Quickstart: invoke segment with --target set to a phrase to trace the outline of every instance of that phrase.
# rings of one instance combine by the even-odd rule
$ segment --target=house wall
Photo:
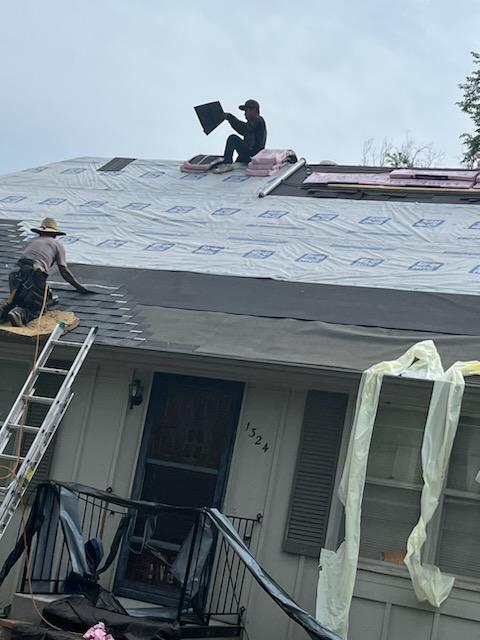
[[[111,487],[116,494],[130,495],[148,402],[149,389],[155,370],[245,381],[245,391],[224,505],[225,513],[247,517],[263,516],[263,521],[256,529],[252,549],[259,562],[301,605],[313,613],[318,572],[316,559],[283,552],[283,539],[301,429],[306,392],[313,388],[348,392],[354,400],[357,381],[352,378],[321,374],[291,373],[238,365],[214,364],[198,359],[194,361],[146,355],[133,366],[129,359],[97,357],[93,353],[75,383],[75,397],[58,433],[50,477],[59,480],[72,480],[104,489]],[[367,563],[359,569],[352,608],[350,640],[393,640],[404,638],[407,631],[412,640],[443,640],[456,634],[464,640],[479,638],[480,584],[456,589],[439,612],[417,602],[407,575],[401,568],[387,569]],[[250,637],[269,640],[299,640],[306,635],[280,611],[255,584],[249,582],[245,591],[246,623]],[[140,407],[128,409],[128,386],[133,377],[138,377],[145,386],[145,400]],[[333,549],[338,538],[339,509],[337,502],[333,507],[326,545]],[[254,427],[268,447],[266,452],[254,444],[246,428]],[[9,538],[2,541],[0,555],[4,555],[14,539],[15,526],[11,527]],[[13,578],[1,591],[2,600],[7,599],[14,583]],[[347,440],[352,408],[350,405],[344,439]],[[106,579],[113,581],[113,568]],[[107,535],[113,534],[107,526]]]

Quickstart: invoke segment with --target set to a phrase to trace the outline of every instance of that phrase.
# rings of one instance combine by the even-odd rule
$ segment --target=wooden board
[[[79,324],[79,320],[72,311],[56,311],[49,310],[44,314],[40,320],[36,319],[32,321],[25,327],[14,327],[9,324],[0,323],[0,337],[6,337],[8,336],[30,340],[35,340],[38,334],[42,338],[48,337],[55,328],[58,323],[64,323],[66,332],[73,330]]]

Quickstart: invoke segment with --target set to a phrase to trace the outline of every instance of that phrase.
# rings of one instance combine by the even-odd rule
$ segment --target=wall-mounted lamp
[[[135,406],[137,406],[141,404],[143,400],[143,387],[141,381],[138,379],[133,379],[129,386],[129,409],[131,409]]]

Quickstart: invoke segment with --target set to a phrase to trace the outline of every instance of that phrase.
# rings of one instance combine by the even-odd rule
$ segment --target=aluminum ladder
[[[0,478],[7,475],[7,463],[11,464],[12,479],[6,486],[0,486],[0,541],[52,439],[73,397],[72,385],[95,339],[97,328],[92,328],[82,342],[74,342],[61,339],[65,332],[65,324],[59,323],[51,334],[10,411],[0,429]],[[41,374],[64,376],[63,382],[54,398],[35,395],[35,384]],[[53,350],[58,347],[78,350],[68,369],[60,369],[46,366]],[[30,402],[50,406],[40,426],[28,426],[25,422]],[[6,454],[9,443],[20,449],[21,444],[16,439],[25,434],[36,434],[28,450],[24,456],[15,455],[15,451]]]

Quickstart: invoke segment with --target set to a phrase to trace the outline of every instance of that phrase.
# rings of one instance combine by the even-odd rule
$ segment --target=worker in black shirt
[[[254,155],[265,148],[267,133],[265,121],[260,114],[260,108],[259,104],[256,100],[250,99],[238,107],[245,113],[246,122],[240,120],[230,113],[225,113],[225,118],[236,132],[243,136],[243,140],[240,136],[232,134],[228,137],[225,148],[223,163],[214,169],[214,173],[225,173],[233,170],[233,154],[235,150],[238,154],[237,161],[243,163],[248,163]]]

